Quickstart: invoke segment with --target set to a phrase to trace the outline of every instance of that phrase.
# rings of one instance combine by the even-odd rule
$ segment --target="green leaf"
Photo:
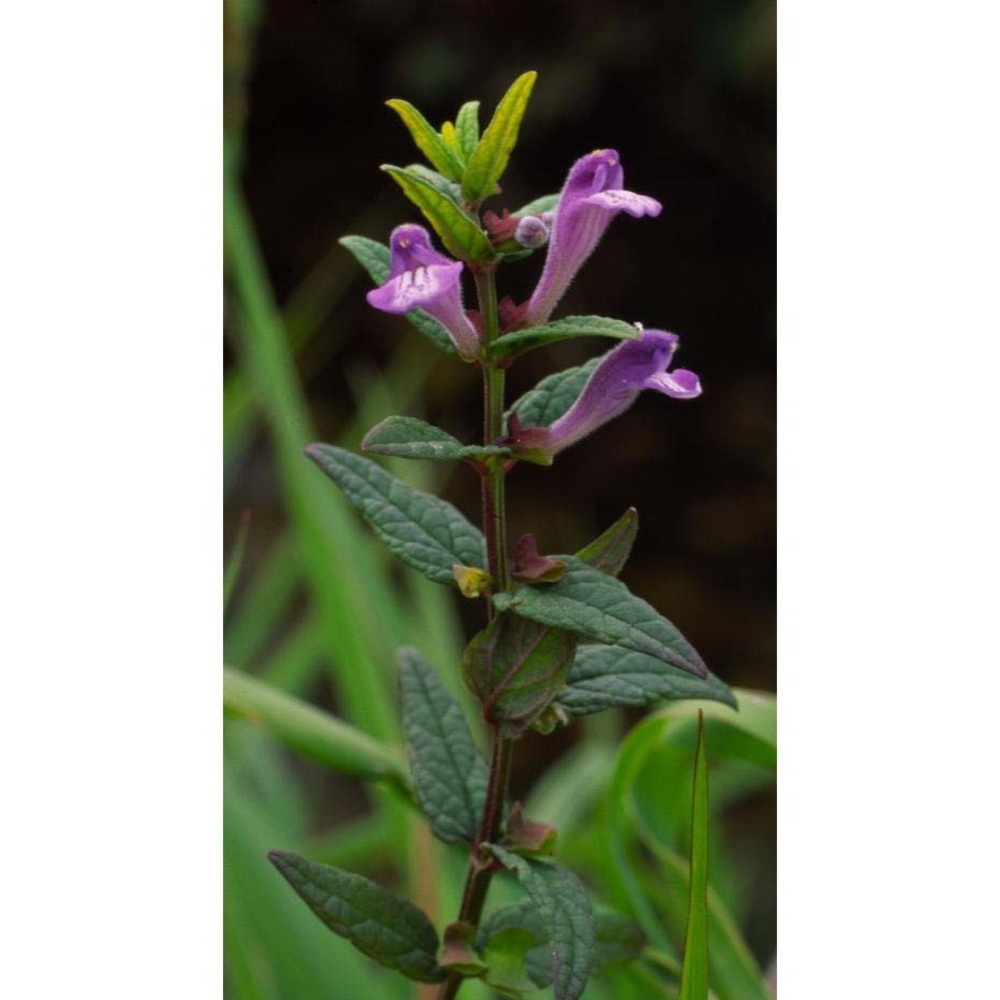
[[[538,985],[529,975],[526,968],[527,955],[535,943],[535,938],[523,927],[509,926],[498,930],[485,942],[481,950],[482,956],[487,968],[484,978],[485,982],[503,996],[518,998],[537,989]]]
[[[621,340],[638,339],[642,334],[635,325],[623,321],[597,316],[572,316],[539,326],[528,328],[503,335],[494,342],[491,348],[491,357],[515,357],[533,349],[576,337],[597,336],[609,337]]]
[[[555,211],[561,194],[557,193],[538,197],[510,214],[515,216],[534,215],[540,215]]]
[[[567,571],[560,581],[550,585],[526,586],[494,595],[493,602],[499,611],[510,611],[520,617],[556,628],[563,628],[591,641],[620,646],[653,656],[680,669],[701,677],[707,676],[708,671],[700,657],[675,626],[644,601],[634,595],[620,581],[572,556],[557,556],[566,562]]]
[[[709,818],[708,797],[708,781],[703,719],[699,713],[698,738],[695,759],[689,903],[679,1000],[708,1000],[709,993],[708,952],[708,831]]]
[[[486,845],[497,860],[506,868],[514,873],[539,912],[550,946],[551,974],[555,1000],[577,1000],[583,992],[592,967],[595,924],[588,895],[577,876],[553,862],[519,857],[496,845]]]
[[[765,979],[755,959],[730,912],[711,886],[708,891],[709,983],[713,994],[720,1000],[774,1000]],[[690,880],[688,862],[675,852],[650,844],[659,864],[658,868],[647,876],[658,885],[668,912],[672,907],[681,912],[671,915],[671,920],[683,920],[683,900],[689,889]]]
[[[575,554],[577,558],[613,576],[618,576],[627,561],[638,532],[638,514],[635,508],[629,508],[619,519],[596,539]]]
[[[455,120],[455,129],[461,149],[466,160],[471,156],[479,142],[479,101],[471,101],[464,104],[459,110]]]
[[[243,561],[250,520],[250,510],[246,509],[241,517],[241,522],[233,551],[225,567],[224,578],[223,612],[227,611]]]
[[[707,699],[737,708],[735,697],[727,685],[711,673],[702,678],[664,662],[656,657],[615,646],[595,645],[580,647],[566,680],[566,687],[557,697],[557,703],[570,717],[582,716],[611,708],[643,706],[658,700]]]
[[[433,580],[450,586],[454,584],[453,565],[483,566],[486,562],[485,541],[481,533],[454,506],[435,496],[414,490],[388,473],[372,461],[332,445],[313,444],[305,452],[344,492],[349,501],[397,556]]]
[[[494,192],[496,183],[505,171],[511,153],[516,143],[519,129],[537,75],[536,71],[529,71],[516,79],[500,102],[482,138],[469,158],[462,182],[462,195],[468,201],[477,204]]]
[[[390,273],[390,251],[388,247],[374,240],[360,236],[347,236],[340,239],[339,243],[347,249],[368,273],[377,287],[388,281]],[[448,333],[442,324],[421,309],[415,309],[404,314],[406,319],[434,344],[439,349],[450,356],[457,357],[458,353]]]
[[[539,911],[532,900],[523,900],[494,910],[482,923],[477,934],[476,945],[481,954],[485,954],[496,937],[513,928],[517,928],[530,937],[530,945],[523,959],[526,973],[536,987],[545,988],[552,983],[552,974],[548,935]],[[634,960],[642,952],[645,941],[643,934],[635,923],[619,913],[605,909],[596,909],[594,913],[593,972],[613,965]]]
[[[730,760],[748,763],[775,772],[777,765],[777,718],[776,697],[772,693],[738,688],[732,692],[736,699],[738,712],[734,713],[718,704],[710,703],[695,705],[688,702],[666,705],[650,718],[662,717],[671,720],[676,724],[693,726],[699,714],[704,715],[707,738],[713,743],[713,760]]]
[[[481,262],[491,260],[494,256],[493,248],[487,236],[476,221],[470,216],[451,198],[421,176],[405,169],[385,164],[382,169],[390,174],[410,200],[419,208],[438,234],[445,246],[453,256],[463,260]]]
[[[461,196],[459,184],[449,179],[440,173],[419,163],[413,163],[407,165],[404,169],[426,181],[441,193],[457,204]]]
[[[408,796],[412,795],[405,766],[391,751],[366,734],[305,702],[284,693],[248,675],[229,668],[224,668],[224,706],[226,710],[248,721],[262,726],[276,738],[296,752],[338,771],[364,778],[389,780]]]
[[[685,858],[662,843],[646,827],[637,797],[637,782],[652,755],[658,752],[680,724],[689,724],[697,708],[691,703],[677,703],[660,710],[634,727],[620,747],[612,780],[608,813],[607,851],[617,883],[628,898],[629,906],[655,947],[668,951],[683,939],[689,891],[689,863]],[[710,990],[721,1000],[772,1000],[762,975],[733,918],[716,892],[708,890]],[[651,810],[663,810],[662,788],[674,786],[682,776],[660,770],[659,781],[648,786],[655,796],[648,804]],[[738,724],[743,716],[713,703],[704,703],[707,730],[707,716],[717,712],[720,732],[725,723]],[[638,835],[659,864],[653,868],[629,847]],[[717,755],[716,730],[712,728],[713,758]],[[737,697],[742,709],[745,692],[737,690]]]
[[[548,376],[517,400],[508,412],[507,416],[514,412],[524,426],[547,426],[568,411],[582,391],[589,377],[604,357],[599,355],[584,364]]]
[[[389,279],[391,267],[389,247],[369,238],[355,235],[341,237],[338,242],[354,256],[356,260],[367,272],[377,286],[384,284]]]
[[[468,685],[484,705],[484,716],[489,722],[499,721],[505,736],[516,737],[532,726],[563,688],[577,645],[577,638],[570,633],[509,615],[500,615],[471,641],[463,656],[462,671]],[[579,559],[610,573],[617,573],[627,557],[636,534],[638,521],[635,509],[629,509],[621,519],[577,555]]]
[[[466,158],[459,141],[455,126],[451,121],[445,121],[442,126],[440,133],[441,137],[451,153],[462,166],[463,171]]]
[[[498,259],[503,263],[513,263],[527,258],[531,256],[536,252],[536,248],[522,248],[524,249],[502,251],[498,252]]]
[[[482,814],[488,780],[488,769],[476,746],[460,706],[444,686],[431,666],[415,649],[405,648],[400,651],[400,679],[403,725],[417,799],[435,834],[448,844],[472,840]]]
[[[312,862],[293,853],[272,851],[268,857],[285,879],[327,927],[351,941],[358,949],[384,966],[397,970],[412,979],[430,983],[442,981],[444,974],[437,963],[438,935],[426,914],[413,904],[360,875]]]
[[[497,617],[469,643],[462,660],[462,671],[468,685],[482,703],[484,718],[491,724],[499,723],[504,736],[515,737],[525,732],[562,689],[578,643],[576,635],[503,613]]]
[[[398,114],[410,133],[416,145],[438,171],[452,180],[460,180],[463,172],[462,164],[449,147],[446,142],[415,107],[405,100],[391,99],[385,103]]]
[[[497,446],[464,446],[456,438],[439,428],[415,418],[391,415],[372,428],[360,444],[363,451],[396,456],[441,461],[473,460],[483,461],[491,457],[510,457],[510,449]]]

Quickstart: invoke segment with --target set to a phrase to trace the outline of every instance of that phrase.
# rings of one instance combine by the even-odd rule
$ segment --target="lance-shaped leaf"
[[[400,653],[400,683],[404,733],[417,798],[436,835],[445,842],[454,843],[473,838],[482,813],[488,779],[487,766],[476,746],[460,706],[441,682],[433,668],[414,648],[404,648]]]
[[[499,724],[504,735],[512,738],[524,732],[552,701],[563,687],[574,656],[578,640],[572,633],[538,624],[509,614],[503,614],[494,618],[487,627],[473,638],[463,654],[462,671],[467,684],[483,704],[483,716],[491,724]]]
[[[310,861],[294,853],[271,851],[268,856],[280,873],[327,927],[349,940],[361,951],[381,964],[421,982],[438,982],[445,977],[437,962],[438,935],[426,914],[413,904],[360,875]]]
[[[465,155],[460,143],[455,126],[452,122],[447,121],[443,123],[440,134],[448,148],[462,166],[464,171]]]
[[[360,444],[364,451],[395,456],[441,461],[469,460],[482,462],[491,457],[510,457],[510,450],[499,446],[466,446],[442,429],[415,418],[400,416],[389,416],[370,430]]]
[[[458,183],[450,180],[444,175],[419,163],[408,164],[404,169],[426,181],[439,191],[457,204],[460,197],[460,187]]]
[[[530,900],[524,900],[496,909],[480,925],[476,939],[477,950],[482,954],[497,935],[510,928],[519,928],[531,937],[531,943],[526,952],[524,966],[527,974],[536,987],[545,988],[552,983],[552,975],[548,935],[537,906]],[[605,909],[596,909],[594,913],[593,972],[617,964],[634,960],[642,951],[645,941],[641,930],[635,923],[619,913]]]
[[[547,426],[566,413],[580,395],[589,377],[604,357],[599,355],[582,365],[561,371],[548,376],[517,400],[507,413],[508,418],[511,413],[516,414],[523,426]]]
[[[333,445],[313,444],[305,452],[344,492],[350,503],[358,510],[379,536],[398,557],[436,582],[454,585],[454,565],[483,566],[486,562],[485,541],[481,533],[454,506],[435,496],[415,490],[389,474],[374,462]]]
[[[676,627],[647,603],[633,594],[620,581],[572,556],[558,556],[567,563],[567,571],[560,581],[550,585],[524,586],[494,595],[493,602],[496,608],[551,627],[565,629],[592,641],[619,646],[656,657],[680,669],[701,677],[707,676],[708,672],[701,658]]]
[[[537,75],[536,71],[529,71],[516,79],[499,103],[492,119],[475,150],[469,158],[462,181],[462,195],[470,202],[476,204],[493,193],[496,183],[505,171],[512,151],[516,144],[519,128]]]
[[[556,703],[570,717],[580,716],[618,707],[644,706],[659,700],[703,699],[715,701],[737,708],[736,700],[728,685],[709,672],[705,677],[696,676],[652,656],[615,646],[595,645],[579,648],[566,680],[566,687],[558,695]]]
[[[462,165],[443,138],[414,106],[405,100],[393,99],[386,102],[387,106],[393,109],[399,116],[410,133],[416,145],[438,171],[452,180],[459,180],[462,175]]]
[[[698,737],[695,757],[689,903],[679,1000],[709,1000],[709,984],[708,951],[709,946],[708,915],[708,826],[709,822],[708,779],[703,718],[699,712]]]
[[[479,113],[480,101],[470,101],[462,105],[457,114],[455,121],[455,129],[460,147],[466,160],[471,156],[479,142]]]
[[[573,873],[550,861],[521,858],[496,845],[487,845],[494,857],[506,868],[514,873],[539,912],[548,939],[552,983],[556,1000],[576,1000],[583,992],[592,967],[595,926],[589,898],[582,884]]]
[[[622,340],[638,339],[642,333],[635,325],[619,320],[596,316],[572,316],[538,326],[509,333],[497,339],[492,345],[491,354],[495,357],[515,357],[533,349],[576,337],[602,336]]]
[[[453,256],[466,261],[488,261],[494,257],[494,251],[488,237],[475,220],[470,216],[451,198],[426,179],[414,172],[391,165],[385,165],[381,168],[391,175],[411,201],[419,208],[438,234],[445,246]]]
[[[577,558],[613,576],[618,576],[627,561],[638,532],[638,514],[635,508],[629,508],[619,519],[597,538],[575,554]]]
[[[390,273],[390,251],[388,246],[362,236],[347,236],[340,239],[339,243],[349,251],[367,272],[376,286],[381,286],[388,280]],[[414,309],[404,314],[407,320],[439,349],[451,356],[457,357],[457,352],[448,333],[442,324],[421,309]]]

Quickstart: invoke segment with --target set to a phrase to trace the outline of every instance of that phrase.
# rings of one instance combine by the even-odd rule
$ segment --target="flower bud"
[[[542,247],[548,242],[549,234],[548,228],[540,217],[528,215],[519,219],[515,230],[514,237],[518,244],[526,248],[535,249]]]

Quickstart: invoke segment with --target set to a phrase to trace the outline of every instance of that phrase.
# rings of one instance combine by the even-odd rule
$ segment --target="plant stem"
[[[489,778],[482,817],[470,850],[469,866],[458,920],[477,925],[480,920],[490,881],[497,866],[495,860],[481,855],[481,844],[498,842],[502,833],[503,815],[511,764],[513,741],[501,734],[499,726],[492,729],[492,742]],[[508,588],[505,497],[505,471],[501,462],[490,462],[482,477],[482,526],[487,542],[488,571],[493,579],[495,591]],[[484,445],[494,445],[503,432],[505,370],[487,358],[483,362],[484,408]],[[499,322],[494,271],[484,270],[475,274],[479,308],[483,323],[484,354],[488,355],[489,347],[499,334]],[[453,972],[441,985],[437,1000],[452,1000],[462,985],[463,977]],[[487,601],[488,614],[491,621],[496,613],[491,601]]]
[[[507,589],[505,491],[505,473],[501,463],[492,462],[482,480],[483,529],[487,539],[488,569],[495,582],[496,590]],[[486,359],[483,363],[484,411],[484,445],[494,445],[503,433],[505,369]],[[480,312],[483,322],[483,343],[486,353],[499,334],[499,325],[494,271],[476,273],[476,283]],[[494,614],[492,603],[488,603],[488,614],[491,619]]]

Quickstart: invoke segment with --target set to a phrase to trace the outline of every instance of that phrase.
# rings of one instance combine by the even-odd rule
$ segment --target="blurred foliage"
[[[388,559],[300,450],[317,438],[354,448],[367,428],[396,411],[441,423],[462,440],[473,440],[480,417],[478,387],[459,363],[442,360],[407,326],[364,306],[364,276],[335,241],[347,231],[383,238],[409,211],[377,165],[406,156],[408,139],[383,100],[403,96],[444,121],[465,98],[494,102],[515,73],[537,68],[540,82],[505,184],[511,207],[558,188],[571,161],[598,145],[622,152],[629,188],[659,197],[666,209],[656,224],[616,223],[561,311],[618,315],[681,333],[684,365],[698,371],[707,391],[696,404],[661,410],[662,400],[642,398],[630,414],[561,458],[558,473],[520,468],[510,481],[512,536],[531,529],[548,551],[572,551],[634,504],[643,518],[639,543],[625,575],[631,587],[675,619],[715,672],[732,684],[773,690],[774,15],[771,0],[639,4],[553,3],[540,32],[538,6],[345,0],[333,5],[225,0],[226,269],[227,379],[225,389],[226,555],[236,547],[244,509],[253,510],[224,628],[227,665],[322,707],[398,754],[394,650],[405,642],[419,647],[469,708],[456,671],[464,636],[479,627],[478,610]],[[434,842],[399,792],[337,773],[291,753],[248,719],[229,718],[225,727],[226,989],[233,999],[422,995],[330,934],[285,888],[264,855],[277,847],[353,868],[407,893],[444,925],[460,897],[465,858]],[[680,725],[652,745],[621,800],[619,741],[635,718],[607,713],[548,738],[527,735],[520,743],[512,789],[533,815],[556,822],[565,856],[605,901],[640,916],[621,873],[631,871],[640,894],[685,877],[669,860],[685,854],[693,740]],[[774,799],[769,765],[723,754],[727,736],[708,725],[712,809],[711,881],[717,904],[750,947],[733,960],[768,964],[774,953]],[[593,981],[590,999],[658,996],[676,973],[677,941],[662,932],[640,966]],[[421,463],[387,463],[393,474],[475,511],[475,477]],[[529,354],[511,370],[511,399],[557,368],[587,360],[587,345],[559,345]],[[612,818],[626,814],[637,822],[618,856],[610,851]],[[537,266],[510,267],[514,297],[530,292]],[[676,926],[666,903],[647,902],[659,926]],[[491,907],[517,896],[502,880],[491,891]],[[486,998],[485,988],[469,983],[461,996]],[[559,752],[563,757],[536,783],[538,772]]]

